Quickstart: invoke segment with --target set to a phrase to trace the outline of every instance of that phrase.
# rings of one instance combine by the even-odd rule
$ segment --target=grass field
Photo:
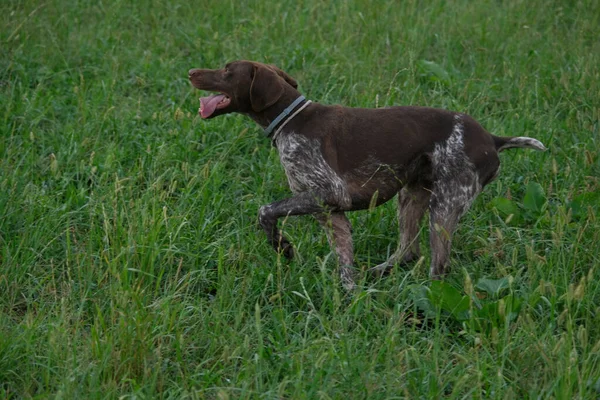
[[[167,1],[7,0],[0,6],[0,398],[65,398],[350,399],[369,398],[596,399],[600,397],[600,46],[600,3],[596,0],[568,1],[384,1],[366,0],[316,1]],[[496,135],[532,136],[542,141],[550,151],[511,150],[503,153],[501,177],[488,186],[462,221],[454,241],[450,274],[443,285],[429,282],[426,230],[420,235],[425,258],[378,281],[363,280],[359,291],[349,295],[342,290],[324,233],[310,217],[290,218],[283,224],[300,257],[287,263],[271,250],[256,222],[258,207],[290,194],[277,153],[253,122],[237,114],[204,122],[196,115],[200,93],[189,85],[186,72],[193,67],[220,68],[225,62],[242,58],[274,63],[298,79],[303,95],[322,103],[369,107],[406,104],[434,106],[469,113]],[[357,264],[363,269],[385,260],[396,247],[395,201],[374,210],[352,213]]]

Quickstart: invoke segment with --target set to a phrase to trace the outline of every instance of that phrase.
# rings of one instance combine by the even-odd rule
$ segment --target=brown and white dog
[[[449,261],[451,238],[459,220],[482,189],[496,177],[500,164],[498,153],[504,149],[518,147],[546,150],[541,141],[527,137],[498,137],[489,133],[476,121],[466,114],[425,107],[402,106],[373,109],[323,105],[306,101],[297,89],[297,81],[275,66],[249,61],[235,61],[218,70],[196,69],[189,70],[189,78],[195,88],[218,93],[200,100],[200,116],[206,119],[233,112],[246,114],[261,126],[277,148],[294,196],[260,207],[259,221],[273,247],[288,258],[293,258],[293,248],[277,227],[277,220],[285,216],[312,214],[326,229],[330,244],[337,254],[342,284],[347,290],[355,287],[351,225],[344,212],[364,209],[385,203],[398,193],[398,215],[401,235],[397,251],[385,262],[370,270],[379,273],[386,272],[398,263],[411,261],[420,257],[418,237],[419,224],[426,210],[430,211],[431,278],[438,279],[443,276]]]

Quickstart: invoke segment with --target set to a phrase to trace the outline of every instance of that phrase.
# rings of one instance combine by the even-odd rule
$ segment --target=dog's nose
[[[190,79],[200,71],[199,69],[190,69],[188,73],[188,76]]]

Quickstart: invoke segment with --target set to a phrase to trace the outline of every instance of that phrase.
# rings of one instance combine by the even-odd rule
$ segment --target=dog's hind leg
[[[434,185],[430,201],[430,237],[431,257],[430,278],[435,279],[440,279],[445,275],[449,259],[452,237],[460,219],[469,208],[475,198],[481,190],[477,175],[473,170],[465,169],[458,175],[450,179],[437,180]]]
[[[355,284],[353,264],[353,253],[352,230],[350,222],[343,212],[334,212],[327,214],[323,213],[314,215],[318,221],[325,229],[330,246],[337,256],[339,267],[340,278],[343,286],[346,290],[351,290],[355,288]]]
[[[430,211],[430,238],[431,256],[430,278],[435,279],[441,279],[446,272],[446,266],[448,265],[452,236],[462,215],[468,210],[474,199],[489,180],[486,175],[482,182],[478,174],[478,169],[473,162],[482,157],[492,167],[490,171],[497,169],[497,162],[491,162],[495,153],[492,148],[490,154],[481,149],[478,153],[472,151],[470,158],[465,151],[465,127],[464,116],[457,114],[454,118],[454,124],[451,134],[445,141],[437,143],[431,155],[433,184],[429,207]]]
[[[431,191],[421,185],[415,185],[413,186],[406,186],[398,193],[398,219],[400,239],[396,250],[387,261],[370,269],[369,272],[374,275],[382,275],[388,272],[397,264],[410,262],[420,257],[420,249],[418,237],[420,223],[428,207]]]

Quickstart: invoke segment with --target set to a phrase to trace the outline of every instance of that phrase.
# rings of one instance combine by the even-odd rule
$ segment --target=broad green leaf
[[[519,298],[512,294],[502,299],[504,301],[505,313],[505,317],[506,321],[511,322],[515,320],[520,312],[523,300]]]
[[[512,295],[510,295],[498,300],[486,303],[481,309],[474,309],[473,314],[479,330],[486,331],[493,327],[500,328],[513,321],[517,318],[520,311],[521,310],[522,300]]]
[[[422,285],[412,285],[410,289],[410,297],[417,307],[420,310],[424,313],[426,317],[431,318],[435,317],[437,313],[436,307],[432,304],[430,300],[429,295],[430,289]]]
[[[527,189],[523,201],[525,208],[537,215],[541,213],[543,205],[546,203],[546,198],[543,189],[539,183],[535,182],[528,182]]]
[[[477,290],[485,292],[489,295],[496,298],[500,295],[501,291],[509,288],[510,284],[511,277],[507,276],[499,279],[493,279],[483,278],[479,279],[475,287]]]
[[[572,210],[572,216],[575,218],[585,218],[587,215],[587,211],[588,207],[596,208],[600,207],[600,190],[595,192],[588,192],[577,195],[573,199],[569,204],[569,206]]]
[[[441,309],[450,313],[459,321],[468,319],[469,306],[470,304],[468,296],[462,295],[461,292],[445,281],[434,281],[431,283],[429,296],[432,303],[436,306],[440,307]]]
[[[421,70],[425,73],[432,76],[441,82],[445,84],[450,84],[450,76],[448,72],[442,67],[438,64],[432,61],[424,60],[420,60],[418,64]]]
[[[518,207],[517,203],[509,199],[502,197],[496,197],[491,200],[490,205],[498,210],[499,214],[504,218],[506,218],[511,215],[513,215],[513,221],[519,220],[521,212]]]

